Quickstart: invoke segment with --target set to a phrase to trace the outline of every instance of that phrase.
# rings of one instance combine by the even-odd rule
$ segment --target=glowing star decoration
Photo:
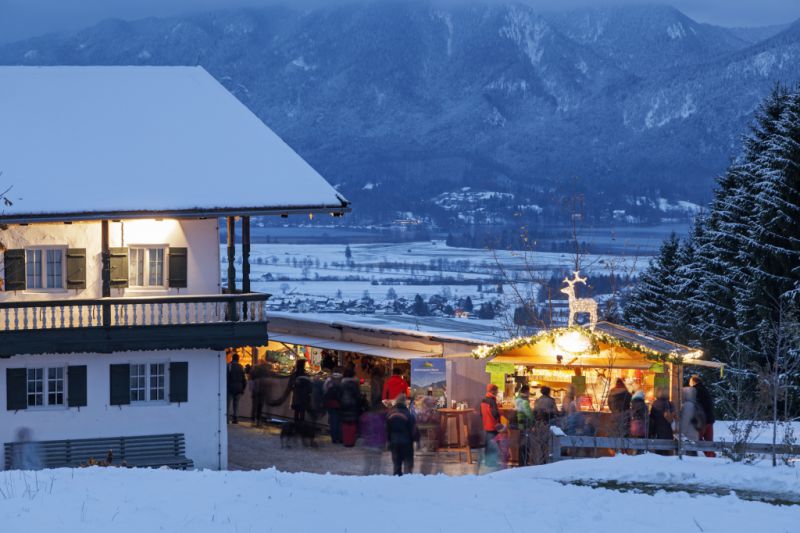
[[[578,331],[572,330],[558,336],[555,341],[556,347],[560,350],[568,353],[572,355],[582,355],[591,349],[591,340]]]
[[[569,300],[569,316],[568,327],[572,327],[575,323],[575,318],[578,313],[587,313],[589,316],[589,329],[594,330],[597,322],[597,313],[598,309],[597,302],[591,298],[576,298],[574,284],[579,283],[586,284],[587,278],[581,278],[579,271],[574,271],[574,279],[565,278],[564,282],[567,286],[559,290],[568,296]]]

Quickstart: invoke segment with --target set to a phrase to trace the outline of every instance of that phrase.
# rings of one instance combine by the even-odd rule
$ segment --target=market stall
[[[436,407],[444,407],[451,398],[462,402],[467,397],[472,401],[479,399],[474,390],[481,387],[483,364],[470,357],[471,351],[481,342],[467,339],[444,338],[424,332],[390,328],[370,327],[343,321],[330,321],[287,314],[273,313],[269,318],[269,341],[265,345],[253,348],[240,355],[241,362],[262,373],[266,368],[268,375],[262,378],[268,392],[262,417],[291,418],[288,389],[289,379],[298,357],[307,359],[306,370],[313,381],[323,381],[336,369],[352,368],[368,408],[379,408],[382,404],[381,395],[384,383],[396,368],[410,385],[412,395],[421,403],[422,396],[433,395]],[[240,412],[246,417],[252,412],[252,382],[240,403]],[[316,421],[321,424],[328,423],[321,412]],[[444,359],[444,355],[461,356],[454,360]],[[470,371],[479,377],[470,380]]]
[[[679,409],[684,365],[722,367],[718,364],[701,360],[702,351],[606,322],[598,322],[590,327],[574,326],[543,331],[529,337],[513,339],[495,345],[479,347],[474,353],[477,358],[487,361],[486,370],[492,380],[499,388],[498,401],[505,411],[512,411],[515,394],[525,383],[531,388],[531,403],[535,402],[544,387],[548,387],[560,413],[567,412],[570,401],[581,412],[586,413],[598,436],[611,432],[609,396],[618,380],[622,380],[628,392],[642,391],[648,404],[663,390]]]

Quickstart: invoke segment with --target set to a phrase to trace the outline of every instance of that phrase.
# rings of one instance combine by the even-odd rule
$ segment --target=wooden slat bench
[[[112,466],[143,467],[157,467],[166,466],[172,468],[187,469],[193,467],[193,461],[185,457],[185,438],[183,434],[153,435],[83,439],[40,441],[29,443],[36,447],[37,459],[43,468],[76,467],[88,464],[92,459],[96,462],[105,460],[109,451],[113,454]],[[5,443],[4,448],[5,469],[14,468],[15,449],[26,444],[14,443]]]

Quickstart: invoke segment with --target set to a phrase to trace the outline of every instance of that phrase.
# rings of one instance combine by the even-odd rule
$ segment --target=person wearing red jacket
[[[488,383],[486,395],[481,402],[481,409],[482,425],[485,432],[485,461],[487,466],[497,466],[498,450],[495,440],[498,434],[498,427],[501,426],[500,415],[496,397],[499,389],[496,384]]]
[[[409,391],[409,385],[402,376],[401,368],[393,368],[393,375],[384,383],[382,394],[382,400],[389,400],[393,401],[401,394],[408,395]]]

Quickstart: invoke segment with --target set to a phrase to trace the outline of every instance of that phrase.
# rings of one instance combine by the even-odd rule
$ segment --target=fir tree
[[[626,305],[625,314],[626,322],[639,330],[664,337],[670,337],[673,329],[673,321],[670,317],[675,300],[676,292],[676,283],[673,275],[678,265],[677,261],[680,242],[674,232],[662,245],[658,255],[652,259],[648,267],[639,278],[637,285]]]

